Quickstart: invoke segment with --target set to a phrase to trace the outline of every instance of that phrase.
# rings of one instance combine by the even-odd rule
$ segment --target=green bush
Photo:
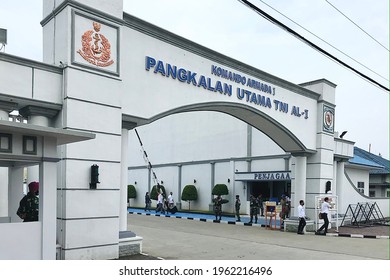
[[[128,199],[132,199],[131,198],[135,199],[137,194],[136,193],[136,189],[134,185],[130,185],[126,186],[128,187],[127,191],[128,189],[127,195]]]
[[[137,194],[136,193],[136,189],[134,185],[128,185],[127,188],[128,186],[127,191],[127,196],[129,204],[130,207],[130,199],[133,199],[131,198],[135,199]]]
[[[222,195],[228,195],[229,193],[229,191],[227,185],[223,184],[216,184],[212,190],[212,195],[217,195],[215,196]],[[226,199],[222,199],[221,204],[225,204],[229,202],[230,201]]]
[[[158,198],[157,185],[154,185],[152,188],[151,192],[150,193],[150,198],[153,200],[157,200]],[[166,194],[165,187],[163,185],[159,185],[159,186],[163,193],[163,195],[166,199]]]
[[[190,205],[191,201],[194,201],[198,199],[198,193],[196,187],[193,185],[186,185],[183,190],[182,193],[181,199],[185,201],[188,201],[189,205],[189,211],[190,209]]]
[[[229,193],[229,191],[227,185],[223,184],[216,184],[212,190],[212,195],[228,195]]]

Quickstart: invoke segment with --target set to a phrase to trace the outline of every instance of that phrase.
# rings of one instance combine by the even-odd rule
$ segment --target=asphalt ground
[[[213,222],[213,218],[209,219],[199,218],[177,218],[179,214],[167,216],[157,216],[154,211],[150,213],[128,214],[128,230],[132,231],[143,238],[143,255],[138,256],[138,259],[191,260],[389,260],[389,238],[348,238],[330,235],[326,236],[317,236],[313,234],[298,235],[293,232],[285,232],[260,226],[247,226],[243,223],[230,223],[226,221],[219,223]],[[137,259],[137,255],[129,258],[130,259]]]

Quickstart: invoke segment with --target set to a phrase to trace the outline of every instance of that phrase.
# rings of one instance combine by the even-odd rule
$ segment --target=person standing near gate
[[[164,214],[165,214],[164,208],[163,205],[164,200],[163,193],[162,189],[159,189],[158,191],[157,204],[156,213],[160,212]]]
[[[21,200],[19,204],[19,207],[17,211],[17,214],[22,220],[23,218],[23,222],[29,222],[38,221],[39,211],[39,199],[38,195],[39,187],[39,182],[30,182],[28,186],[29,190],[29,191],[26,196],[24,196]]]
[[[328,204],[329,198],[325,196],[324,201],[321,206],[321,216],[324,221],[324,224],[314,233],[317,235],[326,235],[327,233],[329,222],[328,216],[329,212],[329,210],[331,207],[329,203]],[[321,232],[324,228],[324,233],[321,233]]]
[[[297,234],[304,234],[303,230],[306,225],[306,219],[305,212],[304,201],[302,200],[299,201],[300,205],[298,207],[298,213],[299,221],[298,230]]]
[[[171,191],[168,197],[168,208],[171,209],[174,207],[174,201],[173,194]]]
[[[145,212],[149,211],[150,212],[151,203],[151,199],[149,193],[150,192],[146,192],[145,197]]]
[[[253,218],[255,218],[255,223],[257,223],[258,218],[257,214],[258,210],[258,200],[252,195],[250,195],[250,220],[249,222],[250,224],[253,223]]]
[[[241,203],[240,200],[239,195],[236,195],[235,208],[237,220],[235,221],[239,222],[241,221],[240,218],[240,207]]]
[[[221,220],[222,212],[222,200],[221,195],[219,195],[215,198],[214,199],[214,206],[215,216],[215,220],[219,220],[219,221]]]
[[[258,213],[262,216],[264,216],[264,200],[262,195],[261,192],[258,196],[258,198],[257,198],[260,211],[260,213]]]

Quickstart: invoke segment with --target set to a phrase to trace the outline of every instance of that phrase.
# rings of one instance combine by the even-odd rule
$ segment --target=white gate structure
[[[230,114],[264,133],[294,158],[291,179],[293,212],[300,199],[305,199],[308,212],[315,212],[315,196],[325,192],[325,183],[331,181],[333,194],[343,188],[344,162],[353,156],[353,142],[334,136],[335,100],[335,85],[324,79],[296,85],[192,42],[123,12],[123,0],[65,0],[59,1],[43,0],[43,63],[0,53],[0,112],[3,117],[0,126],[1,145],[0,158],[2,165],[12,170],[18,168],[10,160],[5,142],[9,134],[14,140],[24,135],[37,137],[38,147],[44,147],[41,154],[30,156],[22,153],[14,155],[28,165],[32,160],[40,165],[39,179],[43,186],[41,219],[39,225],[14,223],[0,224],[0,230],[3,236],[3,226],[34,227],[34,234],[40,241],[29,258],[55,258],[55,242],[59,248],[58,259],[117,259],[119,252],[119,232],[127,231],[127,154],[128,132],[136,127],[176,113],[200,111],[214,111]],[[8,125],[8,113],[18,109],[27,120],[27,124]],[[12,250],[3,247],[3,237],[0,243],[0,258],[24,258],[22,254],[11,255]],[[92,165],[99,166],[96,188],[90,188]],[[16,200],[9,200],[6,208],[4,216],[13,216]],[[11,173],[10,183],[0,189],[1,194],[14,191],[14,177]],[[35,253],[42,249],[46,252],[47,243],[50,253]],[[18,184],[23,181],[19,170]],[[46,147],[50,150],[50,156],[45,155]]]

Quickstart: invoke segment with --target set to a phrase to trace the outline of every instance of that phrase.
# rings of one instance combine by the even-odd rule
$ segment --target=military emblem
[[[324,130],[328,132],[333,132],[334,130],[334,111],[333,109],[326,106],[324,106],[324,115],[323,120]]]
[[[93,30],[89,30],[85,32],[82,36],[82,49],[77,51],[86,61],[90,63],[99,67],[106,67],[111,65],[115,62],[111,58],[111,46],[108,40],[103,34],[99,33],[101,28],[101,24],[93,21]]]

